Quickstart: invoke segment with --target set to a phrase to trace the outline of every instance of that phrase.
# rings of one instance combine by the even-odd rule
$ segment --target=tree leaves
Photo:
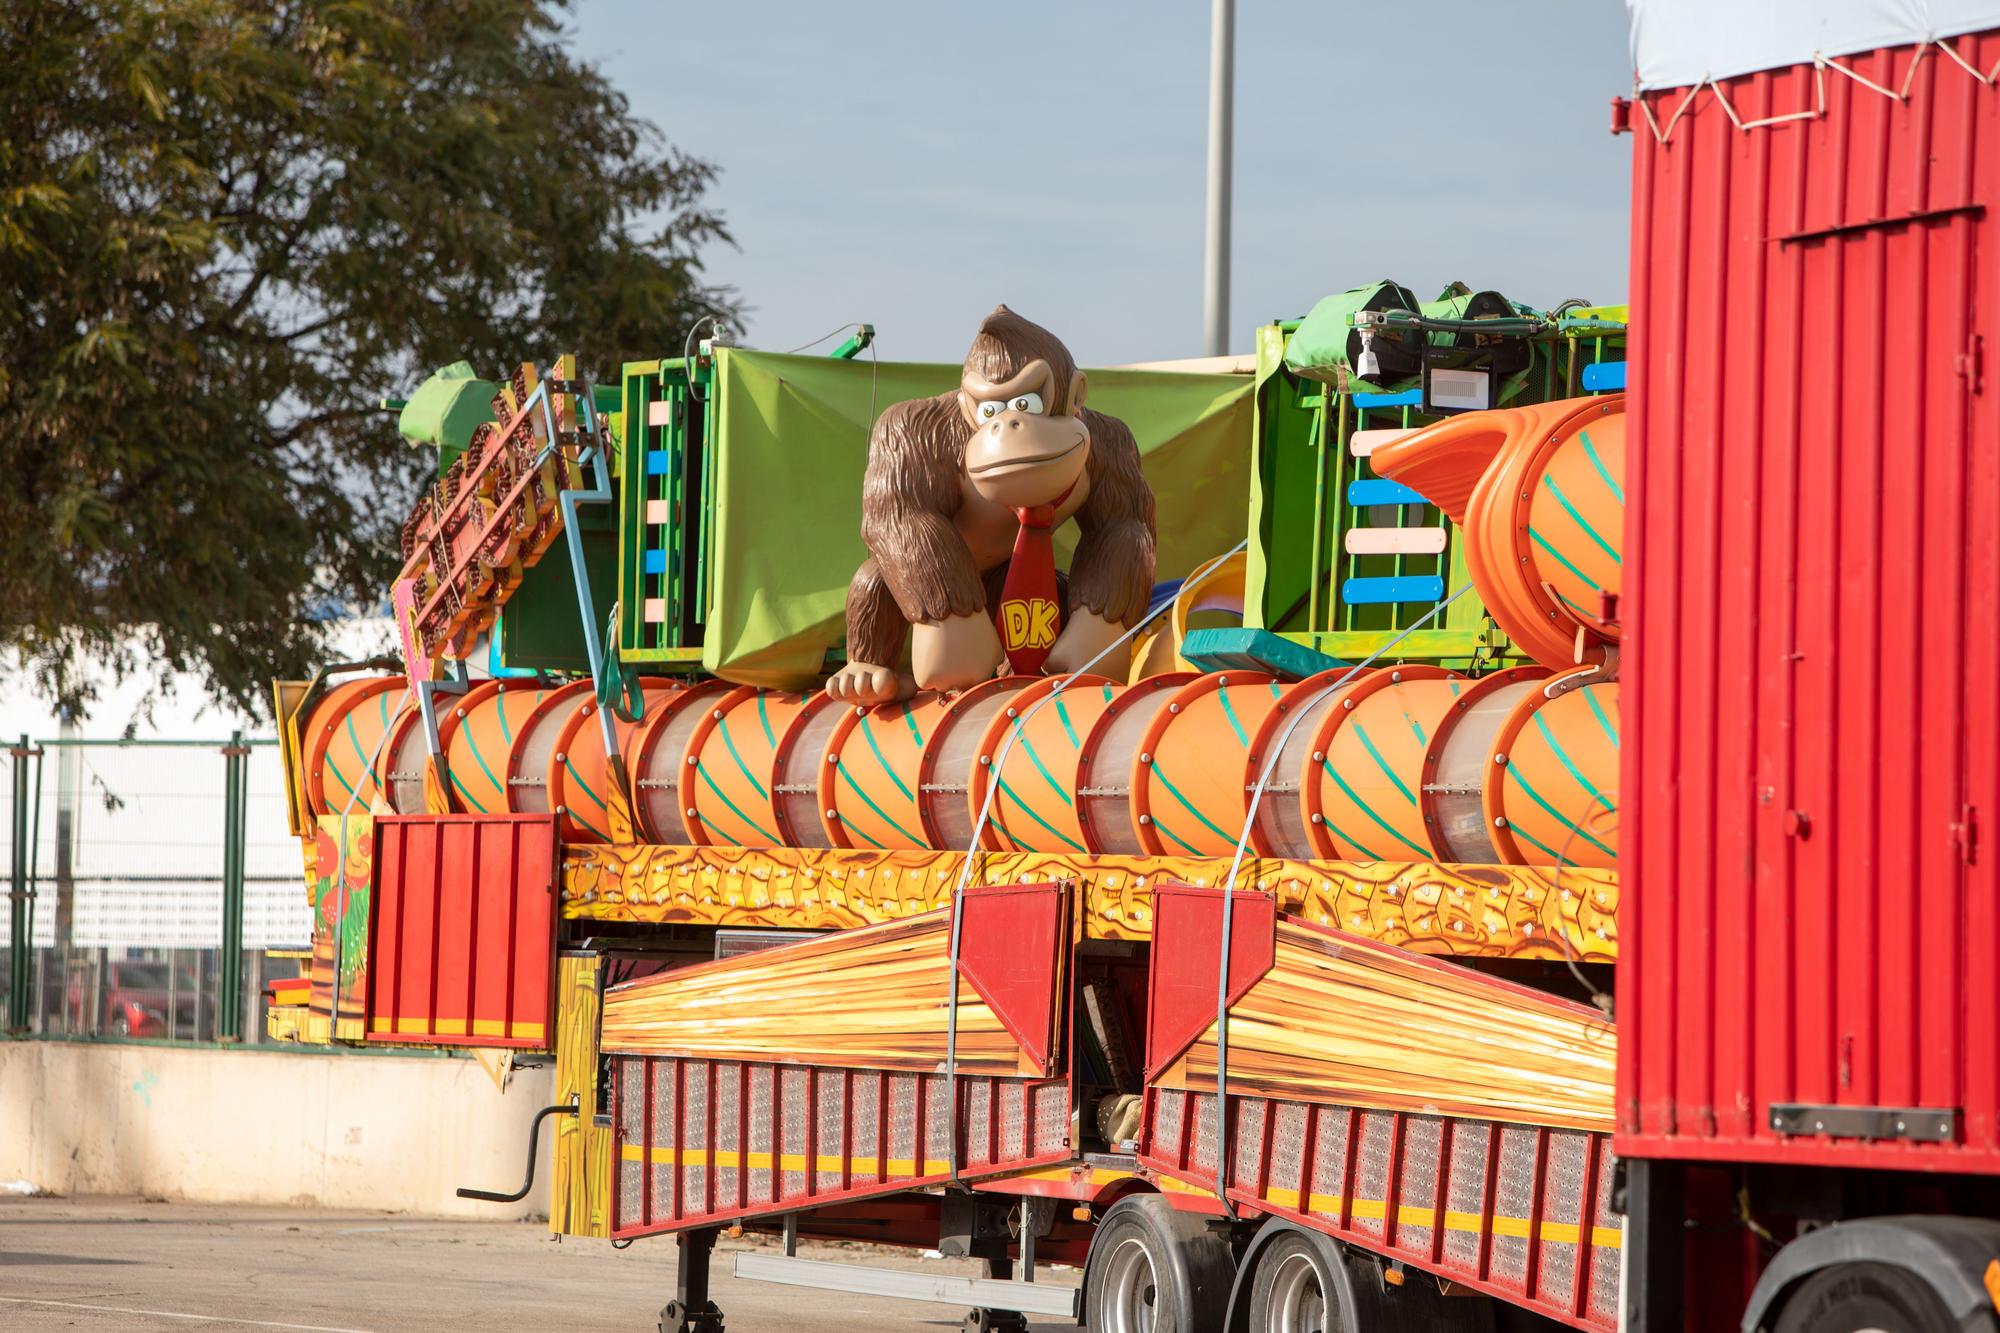
[[[675,150],[561,40],[561,0],[16,0],[0,8],[0,545],[0,641],[56,702],[87,706],[89,661],[164,679],[191,670],[216,697],[261,707],[270,676],[306,674],[326,651],[325,605],[376,608],[395,563],[395,533],[432,462],[405,447],[376,403],[411,389],[432,367],[465,357],[487,374],[575,349],[587,376],[615,378],[624,359],[670,348],[701,313],[734,314],[734,294],[702,284],[699,249],[728,235],[705,200],[716,170]]]

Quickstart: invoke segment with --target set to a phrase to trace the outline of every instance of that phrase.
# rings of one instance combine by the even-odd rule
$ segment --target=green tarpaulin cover
[[[721,444],[714,517],[715,566],[703,657],[704,668],[733,681],[779,688],[803,688],[820,673],[826,652],[843,641],[846,585],[867,553],[859,534],[861,485],[872,419],[894,402],[937,394],[957,386],[958,366],[834,359],[720,348],[713,389]],[[1158,500],[1159,579],[1174,578],[1236,544],[1245,535],[1251,450],[1253,384],[1250,377],[1121,370],[1089,370],[1088,405],[1127,422],[1141,446],[1145,472]],[[1066,561],[1076,538],[1073,523],[1058,534],[1059,557]]]
[[[440,475],[467,446],[478,426],[494,419],[490,402],[498,389],[498,383],[479,379],[468,362],[458,361],[437,370],[411,395],[398,416],[399,433],[411,443],[438,446]]]

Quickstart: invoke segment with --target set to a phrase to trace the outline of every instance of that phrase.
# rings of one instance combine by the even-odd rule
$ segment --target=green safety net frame
[[[871,418],[899,400],[935,395],[957,386],[959,366],[848,360],[718,348],[706,406],[714,413],[713,488],[705,497],[713,530],[708,548],[702,666],[730,680],[775,688],[802,688],[813,682],[843,638],[846,586],[867,553],[860,537],[860,496]],[[1126,370],[1090,370],[1088,405],[1125,421],[1141,445],[1144,469],[1158,501],[1158,579],[1177,578],[1241,540],[1248,500],[1253,384],[1251,377]],[[1066,525],[1057,537],[1058,557],[1066,561],[1077,539],[1075,525]],[[623,551],[628,567],[644,552]]]
[[[1410,429],[1433,421],[1411,403],[1381,400],[1413,398],[1414,379],[1380,386],[1300,370],[1299,361],[1329,369],[1330,325],[1320,320],[1318,350],[1298,348],[1312,317],[1258,329],[1255,447],[1250,504],[1250,542],[1246,572],[1246,623],[1341,660],[1359,660],[1377,651],[1430,608],[1423,602],[1347,605],[1339,594],[1348,577],[1439,576],[1448,591],[1470,582],[1462,547],[1448,520],[1429,505],[1397,512],[1394,526],[1440,526],[1447,531],[1445,551],[1436,555],[1355,555],[1343,550],[1344,535],[1370,518],[1347,500],[1348,485],[1376,477],[1368,460],[1353,455],[1348,443],[1357,429]],[[1502,402],[1538,402],[1586,393],[1583,370],[1594,363],[1624,360],[1627,308],[1622,305],[1568,308],[1531,341],[1528,368],[1502,381]],[[1477,596],[1469,593],[1398,644],[1397,657],[1467,669],[1516,659],[1511,643],[1488,618]],[[1339,307],[1339,318],[1349,320],[1375,288],[1328,297],[1314,312]],[[1456,317],[1464,300],[1449,292],[1426,308],[1433,316]]]

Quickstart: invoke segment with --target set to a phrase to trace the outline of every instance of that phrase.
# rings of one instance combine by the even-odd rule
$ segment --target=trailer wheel
[[[1783,1306],[1776,1327],[1778,1333],[1920,1333],[1956,1327],[1957,1323],[1930,1284],[1909,1269],[1882,1263],[1852,1262],[1834,1265],[1812,1274]]]
[[[1087,1328],[1093,1333],[1209,1333],[1224,1326],[1234,1260],[1225,1240],[1210,1233],[1200,1217],[1175,1211],[1161,1195],[1143,1194],[1125,1198],[1113,1206],[1095,1230],[1087,1263],[1085,1307]]]
[[[1320,1252],[1305,1236],[1290,1232],[1277,1238],[1259,1255],[1252,1281],[1249,1333],[1337,1333],[1343,1324],[1337,1303],[1329,1301],[1330,1275],[1323,1270]]]

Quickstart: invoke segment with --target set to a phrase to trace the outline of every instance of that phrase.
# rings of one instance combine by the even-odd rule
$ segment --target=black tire
[[[1849,1262],[1827,1267],[1807,1278],[1781,1308],[1775,1333],[1860,1333],[1864,1330],[1879,1330],[1883,1333],[1934,1333],[1959,1327],[1942,1300],[1927,1282],[1910,1270],[1893,1265],[1869,1262]]]
[[[1348,1333],[1338,1299],[1333,1296],[1335,1278],[1327,1271],[1321,1248],[1299,1233],[1289,1232],[1276,1238],[1258,1254],[1251,1284],[1248,1333],[1277,1333],[1288,1328],[1319,1329],[1327,1333]]]
[[[1212,1333],[1223,1328],[1233,1276],[1233,1256],[1227,1241],[1209,1231],[1200,1216],[1177,1212],[1161,1195],[1143,1194],[1122,1199],[1107,1212],[1093,1234],[1086,1275],[1085,1325],[1093,1333],[1131,1333],[1148,1325],[1153,1333]],[[1150,1313],[1149,1325],[1138,1316]]]

